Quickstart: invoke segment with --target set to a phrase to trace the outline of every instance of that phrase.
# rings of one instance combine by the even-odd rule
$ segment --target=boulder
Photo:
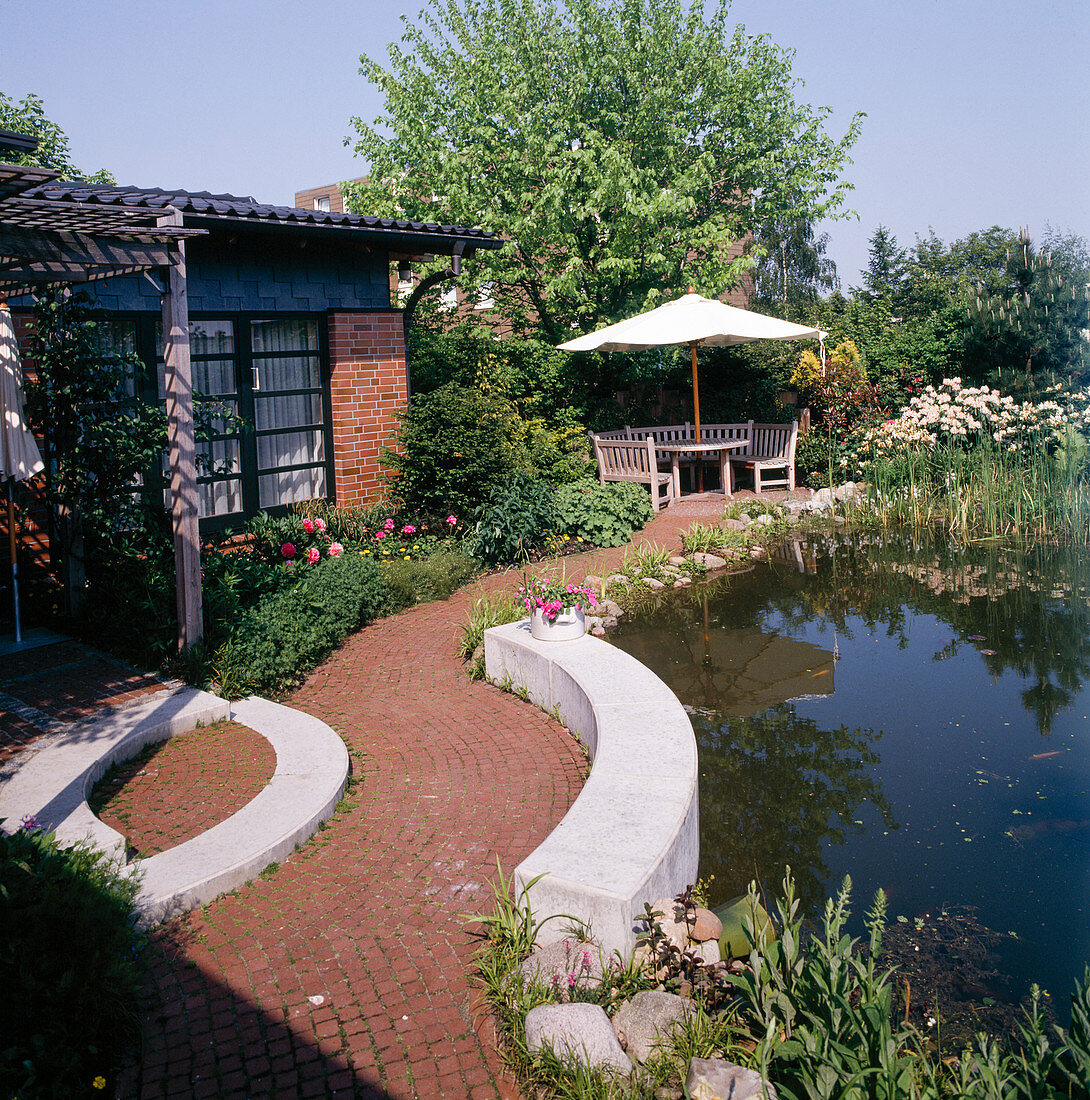
[[[660,991],[642,991],[621,1005],[614,1017],[612,1023],[618,1039],[627,1051],[629,1057],[640,1063],[645,1062],[655,1051],[657,1046],[667,1047],[674,1031],[685,1018],[695,1012],[694,1006],[677,995]]]
[[[827,486],[816,491],[813,496],[811,504],[819,507],[831,505],[832,501],[832,491]]]
[[[774,938],[773,925],[765,909],[756,900],[751,903],[748,895],[741,895],[726,902],[714,910],[715,914],[722,923],[722,931],[718,941],[723,958],[749,958],[750,946],[743,927],[743,920],[748,917],[759,945],[764,946]]]
[[[694,942],[689,944],[688,950],[697,956],[705,966],[713,966],[722,960],[718,939],[710,939],[700,943]]]
[[[721,526],[726,529],[739,531],[744,530],[746,524],[739,519],[726,518],[721,521]]]
[[[668,559],[669,564],[675,566],[683,566],[687,564],[689,559],[683,556],[675,555]]]
[[[614,601],[610,599],[605,599],[600,601],[599,608],[605,616],[609,617],[620,618],[623,614],[623,609]]]
[[[676,579],[673,584],[673,588],[684,588],[691,585],[691,578],[685,576],[681,576]]]
[[[699,906],[695,911],[692,930],[689,934],[694,941],[701,942],[720,939],[723,929],[722,922],[714,912]]]
[[[778,1100],[773,1084],[763,1085],[761,1076],[758,1072],[738,1066],[721,1059],[701,1059],[693,1058],[690,1063],[685,1085],[686,1094],[694,1100],[763,1100],[767,1092],[768,1100]]]
[[[708,569],[716,569],[725,567],[727,563],[725,559],[717,555],[703,552],[695,552],[692,556],[692,560]]]
[[[618,1040],[608,1016],[599,1004],[571,1003],[573,1004],[541,1005],[530,1010],[525,1019],[525,1032],[527,1048],[532,1054],[537,1052],[548,1045],[562,1062],[574,1062],[628,1076],[634,1068]]]
[[[666,585],[662,581],[652,577],[643,577],[643,583],[653,591],[658,591],[664,589]]]
[[[603,578],[592,575],[587,575],[584,579],[583,586],[591,589],[598,593],[603,592]]]
[[[526,982],[536,981],[555,991],[562,999],[566,999],[573,989],[583,990],[596,988],[602,984],[604,969],[600,949],[594,944],[570,939],[552,943],[536,949],[533,954],[522,963],[519,969]]]
[[[743,525],[743,528],[749,526],[754,522],[752,516],[747,512],[742,512],[737,518],[739,522]]]
[[[766,513],[757,516],[754,521],[755,524],[765,526],[770,526],[775,522],[775,518],[771,515]]]

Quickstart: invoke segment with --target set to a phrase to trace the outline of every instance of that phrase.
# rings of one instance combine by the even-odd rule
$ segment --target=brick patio
[[[345,738],[352,758],[353,784],[342,808],[302,850],[244,887],[160,929],[155,937],[140,1064],[122,1083],[123,1095],[145,1097],[508,1097],[518,1095],[501,1071],[489,1022],[482,1014],[470,975],[475,944],[463,916],[488,908],[497,857],[506,875],[550,832],[577,795],[587,763],[572,736],[534,707],[466,678],[453,650],[473,601],[485,591],[513,591],[515,574],[492,575],[445,601],[424,605],[374,624],[351,638],[286,702],[323,719]],[[71,651],[55,661],[55,677],[36,658],[21,670],[5,666],[0,682],[0,707],[15,696],[18,713],[0,714],[0,752],[5,733],[16,748],[26,740],[35,715],[63,717],[160,683]],[[657,517],[635,540],[675,549],[681,530],[719,514],[723,497],[710,493],[700,500],[687,499]],[[603,573],[622,561],[624,548],[567,558],[568,573]],[[222,785],[208,782],[203,792],[209,821]]]

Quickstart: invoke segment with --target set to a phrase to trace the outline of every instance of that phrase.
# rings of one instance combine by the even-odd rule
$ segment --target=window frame
[[[258,435],[276,434],[279,429],[257,429],[254,403],[252,331],[252,322],[290,320],[315,323],[317,338],[317,353],[301,352],[297,355],[316,354],[319,386],[273,392],[275,396],[309,395],[318,392],[323,403],[322,435],[324,458],[321,463],[303,463],[283,469],[324,467],[327,501],[336,501],[335,458],[333,448],[333,414],[327,313],[323,312],[264,310],[202,310],[190,312],[189,321],[230,321],[233,326],[235,351],[228,357],[234,360],[238,415],[244,421],[238,434],[242,511],[199,518],[201,534],[212,534],[240,526],[262,510],[274,515],[287,515],[290,505],[259,506]],[[157,368],[159,354],[156,342],[156,325],[162,315],[153,311],[134,312],[104,312],[95,319],[108,322],[135,323],[136,353],[145,367],[136,386],[137,397],[151,404],[159,404]],[[164,483],[157,471],[152,471],[144,482],[155,500],[161,502]],[[230,479],[230,474],[199,474],[198,484]],[[258,353],[257,360],[276,357],[271,354]],[[316,427],[297,429],[312,432]]]

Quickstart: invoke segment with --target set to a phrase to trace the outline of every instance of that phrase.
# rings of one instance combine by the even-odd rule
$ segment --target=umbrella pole
[[[7,479],[7,513],[9,533],[9,547],[11,566],[13,597],[14,625],[14,641],[18,646],[22,641],[20,615],[16,537],[15,526],[15,514],[12,487],[13,479]]]
[[[695,442],[701,442],[701,425],[699,399],[697,364],[697,345],[695,341],[691,345],[691,356],[694,404]],[[697,491],[703,493],[703,464],[698,453],[696,463],[698,480]]]

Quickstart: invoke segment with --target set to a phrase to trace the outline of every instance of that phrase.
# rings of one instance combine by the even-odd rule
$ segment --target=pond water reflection
[[[743,891],[754,876],[773,891],[790,863],[804,899],[814,906],[850,873],[859,913],[880,886],[890,897],[890,916],[913,919],[942,906],[978,906],[980,921],[1003,934],[997,965],[1011,980],[993,993],[1020,998],[1035,979],[1063,1003],[1090,958],[1090,564],[1087,554],[1045,549],[1022,553],[992,545],[963,550],[948,545],[845,535],[834,539],[806,538],[784,545],[769,564],[666,597],[654,611],[625,621],[611,639],[656,671],[689,710],[700,747],[701,874],[714,876],[715,903]]]

